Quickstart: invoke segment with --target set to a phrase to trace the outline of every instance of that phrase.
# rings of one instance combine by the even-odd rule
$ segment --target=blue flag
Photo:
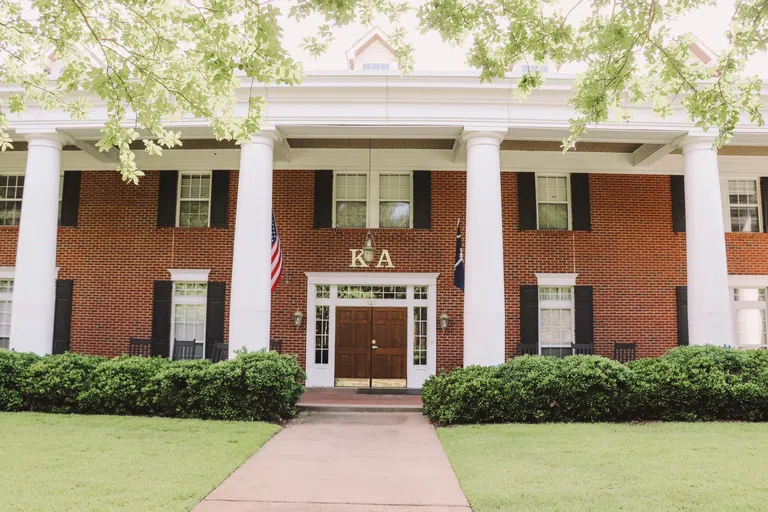
[[[465,271],[465,266],[462,245],[462,238],[460,228],[460,219],[457,225],[456,245],[454,269],[454,285],[464,291]]]

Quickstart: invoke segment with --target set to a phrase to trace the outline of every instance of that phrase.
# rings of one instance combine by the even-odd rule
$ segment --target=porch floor
[[[349,411],[382,412],[421,412],[423,407],[421,395],[391,394],[367,394],[357,393],[357,388],[308,388],[297,405],[301,411]]]

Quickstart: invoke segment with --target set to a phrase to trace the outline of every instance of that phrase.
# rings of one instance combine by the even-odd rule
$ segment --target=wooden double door
[[[391,387],[405,387],[407,372],[407,308],[361,307],[338,307],[336,311],[335,370],[336,386],[368,386],[370,382],[373,386]]]

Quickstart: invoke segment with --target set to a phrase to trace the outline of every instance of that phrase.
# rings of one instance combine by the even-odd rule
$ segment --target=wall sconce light
[[[439,323],[441,330],[445,330],[448,327],[449,323],[449,319],[448,314],[444,313],[440,315],[439,319]]]
[[[302,312],[297,310],[293,315],[293,321],[294,325],[297,329],[301,326],[303,318],[303,314]]]
[[[367,263],[371,263],[373,259],[374,255],[374,245],[372,236],[370,231],[368,231],[365,240],[362,250],[363,252],[363,260]]]

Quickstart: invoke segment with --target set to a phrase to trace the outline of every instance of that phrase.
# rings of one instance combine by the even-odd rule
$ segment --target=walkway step
[[[371,412],[394,413],[423,413],[423,407],[419,405],[389,405],[367,404],[299,404],[297,408],[299,412]]]

